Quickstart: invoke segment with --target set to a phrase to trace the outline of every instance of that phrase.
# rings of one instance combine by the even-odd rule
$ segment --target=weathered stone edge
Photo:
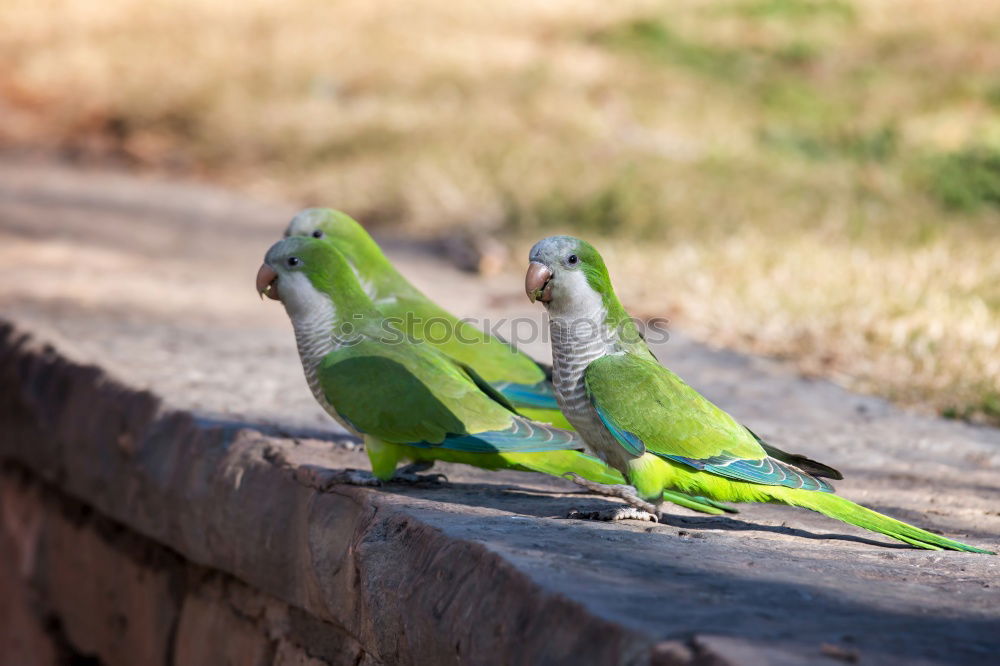
[[[346,631],[377,659],[394,663],[569,663],[636,664],[697,663],[716,658],[694,644],[660,643],[594,615],[578,603],[544,590],[504,559],[477,543],[452,538],[380,498],[380,492],[339,485],[324,493],[311,486],[311,476],[280,462],[293,443],[235,426],[200,423],[192,414],[170,408],[151,392],[131,389],[108,376],[101,368],[70,361],[51,346],[11,322],[0,320],[0,458],[17,462],[72,497],[201,566],[220,570]]]

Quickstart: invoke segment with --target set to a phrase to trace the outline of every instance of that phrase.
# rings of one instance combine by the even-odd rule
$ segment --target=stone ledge
[[[169,583],[144,576],[140,565],[94,555],[75,562],[67,552],[117,551],[92,534],[55,519],[56,531],[77,530],[59,540],[62,560],[46,563],[53,582],[70,591],[65,571],[97,565],[85,578],[113,570],[118,578],[105,583],[124,593],[124,611],[100,607],[91,589],[51,597],[46,631],[59,630],[55,649],[97,654],[111,664],[164,644],[164,635],[200,636],[182,643],[176,636],[168,653],[176,663],[215,663],[224,656],[280,662],[301,647],[303,660],[324,644],[327,654],[314,663],[339,663],[350,656],[354,663],[543,663],[646,664],[825,663],[830,657],[854,659],[855,649],[816,641],[807,653],[795,639],[780,644],[718,633],[733,612],[766,618],[775,601],[796,588],[762,577],[748,607],[733,591],[691,572],[662,566],[620,535],[624,527],[587,524],[571,535],[564,528],[549,542],[537,530],[552,519],[526,517],[503,526],[505,549],[494,544],[495,521],[476,522],[477,513],[458,503],[446,517],[450,530],[416,495],[337,485],[321,491],[323,469],[363,463],[357,453],[328,442],[308,444],[265,435],[239,424],[223,424],[170,408],[148,391],[132,391],[93,366],[75,363],[9,322],[0,325],[0,456],[9,465],[3,479],[4,507],[30,506],[22,497],[40,496],[48,514],[53,502],[85,507],[98,521],[135,534],[129,539],[199,571],[219,572],[260,608],[275,603],[309,629],[306,645],[265,639],[266,630],[218,601],[231,592],[186,590],[181,604]],[[614,574],[604,556],[584,543],[591,539],[610,539],[647,564],[654,588],[666,577],[682,604],[699,604],[720,623],[700,621],[706,630],[693,633],[671,625],[670,599],[662,598],[663,608],[649,608],[632,563],[624,560],[617,593],[587,588]],[[961,642],[960,653],[983,656],[1000,645],[988,619],[972,617],[945,624],[852,604],[822,611],[833,616],[847,614],[856,630],[863,630],[866,612],[899,634],[888,642],[906,644],[908,631],[935,628]],[[87,611],[111,618],[154,612],[129,598],[175,605],[159,612],[160,626],[143,629],[140,640],[125,635],[112,639]],[[578,568],[578,589],[557,580],[544,583],[553,566],[580,566],[590,558],[599,571]],[[680,529],[654,558],[676,558],[691,533]],[[556,552],[558,564],[524,550],[525,543]],[[486,506],[499,504],[488,488],[469,488]],[[810,607],[815,593],[801,589],[789,603]],[[877,554],[892,558],[926,554],[896,549]],[[925,635],[914,644],[925,652],[936,637]],[[710,599],[721,593],[733,607],[723,609]],[[792,625],[824,620],[784,617]],[[231,636],[206,648],[209,636]],[[664,623],[662,631],[649,631],[651,621]],[[430,491],[439,500],[455,491]],[[636,623],[611,619],[635,614]],[[11,481],[10,464],[22,471]],[[134,591],[127,581],[145,579]],[[19,550],[36,549],[37,539]],[[639,536],[654,539],[648,527]]]
[[[704,517],[676,510],[661,524],[596,524],[562,519],[569,510],[606,508],[607,500],[578,494],[571,485],[543,476],[440,465],[453,483],[448,489],[326,487],[330,469],[368,466],[364,456],[314,403],[305,386],[282,308],[256,300],[248,289],[261,256],[293,211],[212,188],[0,161],[0,310],[9,322],[0,332],[0,462],[32,491],[4,493],[0,537],[0,602],[14,600],[11,623],[0,623],[0,648],[6,656],[35,645],[40,663],[93,650],[107,663],[135,663],[137,643],[107,638],[70,601],[117,627],[116,603],[135,603],[129,594],[94,605],[94,591],[82,579],[106,576],[108,560],[123,552],[100,526],[172,555],[187,570],[227,582],[223,589],[180,586],[152,615],[175,627],[159,637],[215,626],[219,652],[203,652],[167,639],[165,663],[221,659],[239,646],[226,644],[224,634],[272,637],[258,658],[270,663],[366,662],[643,664],[726,663],[825,664],[858,656],[864,664],[983,663],[1000,651],[999,558],[908,550],[879,537],[806,511],[770,506],[742,506],[739,517]],[[854,395],[826,382],[805,380],[774,361],[707,349],[676,333],[655,352],[692,385],[775,443],[831,463],[847,475],[837,488],[856,501],[977,545],[1000,548],[1000,432],[904,412],[878,399]],[[538,316],[517,296],[516,275],[478,281],[458,274],[404,238],[386,243],[394,263],[433,298],[447,304],[462,280],[462,314],[497,317]],[[93,556],[43,559],[31,516],[52,514],[50,506],[70,506],[94,519],[60,540]],[[70,562],[81,574],[57,578],[66,592],[59,615],[37,616],[38,576]],[[157,575],[141,557],[112,566],[128,591],[140,578],[157,591]],[[542,359],[548,351],[540,340],[525,349]],[[252,608],[272,609],[261,624]]]
[[[380,662],[418,664],[459,662],[568,663],[584,653],[597,663],[648,663],[654,652],[655,642],[589,614],[576,603],[541,590],[507,562],[479,544],[451,538],[383,499],[383,492],[339,485],[321,494],[287,464],[272,464],[274,452],[292,448],[293,443],[241,428],[201,424],[193,415],[167,408],[149,392],[128,390],[94,367],[70,362],[9,323],[0,325],[0,422],[4,438],[0,454],[106,517],[174,551],[196,565],[222,571],[325,622],[340,626]]]

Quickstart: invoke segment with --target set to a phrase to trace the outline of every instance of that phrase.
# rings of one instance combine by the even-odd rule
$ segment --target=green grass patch
[[[572,228],[590,233],[606,235],[627,233],[633,237],[643,237],[659,227],[663,212],[658,190],[642,176],[636,167],[624,167],[609,179],[579,190],[557,187],[537,199],[528,201],[511,192],[504,196],[506,229],[516,232]]]
[[[775,19],[799,22],[803,21],[830,18],[853,24],[857,17],[855,6],[843,0],[753,0],[732,5],[728,8],[732,13],[749,18],[768,19]]]
[[[948,208],[961,211],[973,211],[986,207],[1000,208],[1000,149],[986,146],[976,146],[930,158],[929,164],[928,186],[937,199]]]
[[[709,43],[689,34],[683,34],[674,29],[664,17],[644,17],[632,19],[587,37],[591,42],[641,59],[644,63],[684,69],[710,80],[726,84],[726,89],[749,99],[759,101],[769,110],[809,116],[824,114],[831,108],[840,113],[840,107],[827,100],[814,81],[812,68],[823,59],[828,49],[822,41],[797,36],[777,40],[768,46]]]
[[[993,107],[1000,108],[1000,81],[997,81],[986,88],[984,95],[985,100]]]
[[[835,127],[847,121],[852,115],[849,105],[841,98],[832,97],[810,81],[801,78],[783,77],[772,77],[763,81],[756,89],[756,95],[763,107],[763,112],[773,120],[781,120],[799,126],[809,126],[813,129]]]
[[[993,390],[987,390],[982,395],[980,399],[975,403],[958,406],[948,406],[941,410],[942,417],[950,419],[996,424],[1000,424],[1000,392]]]
[[[681,36],[658,18],[637,18],[596,35],[596,41],[611,47],[631,52],[661,63],[680,66],[713,78],[729,81],[745,75],[752,64],[749,54],[739,50],[700,43]]]
[[[820,59],[822,51],[818,44],[801,40],[795,40],[790,43],[778,46],[770,53],[777,63],[792,68],[804,67],[812,64]]]
[[[818,161],[836,159],[848,159],[859,162],[886,162],[896,154],[899,142],[899,133],[894,125],[886,125],[872,131],[838,130],[824,133],[807,131],[795,128],[766,127],[759,134],[759,140],[762,145],[775,151],[793,154],[811,160]]]

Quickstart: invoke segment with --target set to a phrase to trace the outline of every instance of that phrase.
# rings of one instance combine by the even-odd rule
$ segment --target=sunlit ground
[[[395,2],[128,0],[4,0],[0,13],[0,142],[16,149],[40,149],[80,159],[218,180],[252,192],[343,208],[368,223],[415,234],[441,234],[461,225],[503,238],[520,251],[541,235],[564,230],[590,239],[606,252],[623,299],[637,314],[669,315],[677,325],[712,343],[795,359],[804,369],[909,404],[931,406],[951,416],[1000,421],[1000,16],[995,3],[904,0],[745,0],[729,2],[606,2],[565,0],[489,3],[434,0]]]

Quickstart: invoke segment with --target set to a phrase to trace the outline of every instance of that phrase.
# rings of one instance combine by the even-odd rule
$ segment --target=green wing
[[[509,428],[514,416],[504,407],[483,394],[460,368],[416,345],[401,344],[391,345],[372,340],[363,340],[356,344],[336,350],[325,357],[319,369],[320,383],[327,398],[340,415],[362,432],[393,442],[441,442],[448,435]]]
[[[392,443],[426,447],[433,446],[471,452],[533,452],[581,449],[582,444],[576,434],[529,421],[512,412],[509,404],[493,391],[484,392],[479,384],[482,380],[445,356],[424,345],[385,344],[372,339],[328,353],[318,370],[319,380],[325,396],[336,411],[358,431]]]
[[[500,338],[487,334],[469,323],[461,321],[416,291],[416,295],[399,296],[386,299],[378,304],[383,313],[411,338],[424,341],[450,357],[475,368],[476,372],[519,407],[558,410],[556,399],[545,369],[527,355],[516,350]]]
[[[621,445],[635,455],[648,452],[659,457],[723,476],[755,483],[828,491],[833,490],[827,483],[768,456],[753,435],[725,412],[703,397],[672,372],[654,361],[628,354],[618,354],[600,358],[586,369],[585,379],[588,395],[600,419]]]
[[[512,412],[517,413],[516,408],[504,394],[478,374],[474,368],[458,360],[448,357],[449,361],[459,367],[473,382],[480,390],[486,394],[493,400]]]

